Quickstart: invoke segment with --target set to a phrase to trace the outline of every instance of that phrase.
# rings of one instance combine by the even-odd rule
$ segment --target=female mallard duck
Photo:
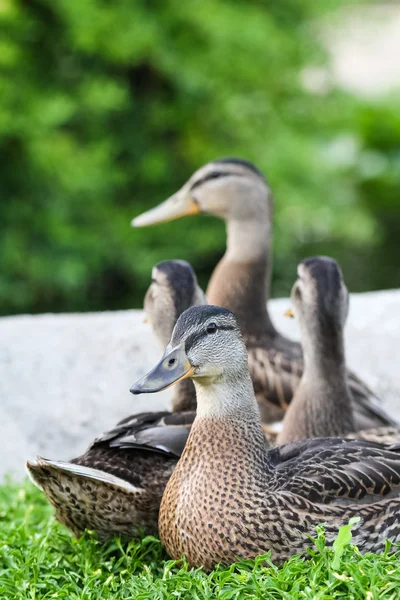
[[[207,300],[202,289],[198,285],[196,275],[192,267],[188,262],[181,260],[167,260],[159,263],[152,268],[152,282],[146,293],[144,301],[144,308],[146,315],[160,344],[163,349],[170,339],[175,324],[178,318],[188,307],[206,304]],[[196,398],[194,386],[190,379],[179,383],[176,390],[173,390],[171,404],[173,413],[184,411],[191,411],[194,419],[196,408]]]
[[[299,322],[304,360],[304,370],[301,380],[283,420],[282,430],[277,437],[277,443],[281,444],[305,438],[336,436],[350,434],[354,437],[361,435],[366,439],[389,443],[400,443],[400,430],[396,428],[377,428],[354,433],[356,429],[353,406],[346,373],[343,329],[347,318],[349,305],[349,295],[339,266],[336,261],[328,257],[313,257],[302,261],[298,266],[298,278],[292,289],[291,296],[293,308],[292,312]]]
[[[195,415],[196,401],[194,388],[191,380],[181,382],[172,399],[174,413],[161,412],[136,414],[120,422],[115,428],[96,439],[84,454],[68,462],[47,460],[41,457],[27,463],[27,470],[32,480],[45,494],[56,510],[56,518],[78,535],[86,529],[94,529],[103,537],[114,533],[136,536],[140,530],[150,534],[156,532],[160,501],[166,484],[181,454]],[[165,346],[169,339],[178,315],[191,305],[205,303],[205,297],[198,285],[193,269],[185,261],[166,261],[154,266],[152,274],[152,282],[145,298],[145,311],[160,342]]]
[[[247,364],[247,354],[236,317],[226,309],[213,306],[188,308],[179,318],[163,357],[154,369],[131,388],[132,393],[156,392],[190,376],[195,384],[197,399],[197,415],[182,455],[165,489],[160,508],[159,531],[161,539],[171,557],[177,560],[184,554],[191,566],[211,569],[218,563],[230,563],[239,558],[251,558],[271,550],[273,560],[281,561],[312,546],[309,536],[314,534],[316,524],[324,523],[327,540],[332,541],[339,527],[354,516],[362,517],[354,532],[354,541],[361,550],[381,551],[385,546],[385,538],[400,541],[400,446],[391,447],[360,440],[333,438],[304,440],[266,451],[260,417]]]
[[[224,306],[233,312],[239,320],[249,356],[249,368],[263,421],[270,422],[282,419],[302,375],[303,363],[300,345],[280,335],[273,326],[266,305],[269,294],[271,264],[272,196],[266,181],[261,172],[249,162],[238,159],[220,159],[201,167],[178,192],[159,206],[139,216],[132,221],[133,226],[144,226],[199,212],[209,213],[225,219],[227,226],[227,251],[212,275],[207,292],[208,303]],[[355,429],[395,424],[381,409],[370,389],[352,373],[348,372],[349,387],[355,402],[354,409]]]

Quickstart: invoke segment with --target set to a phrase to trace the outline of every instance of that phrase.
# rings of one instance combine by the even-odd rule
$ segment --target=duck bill
[[[143,227],[167,221],[176,219],[183,216],[199,213],[199,206],[190,196],[177,193],[156,207],[138,216],[131,221],[131,225],[134,227]]]
[[[135,395],[145,393],[153,393],[161,391],[184,379],[191,377],[194,373],[194,368],[189,362],[185,351],[183,345],[180,345],[175,348],[166,352],[160,362],[146,375],[138,381],[130,388],[130,392]]]

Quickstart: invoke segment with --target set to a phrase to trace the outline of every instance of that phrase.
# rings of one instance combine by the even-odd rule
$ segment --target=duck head
[[[318,256],[316,257],[308,258],[299,263],[297,271],[298,277],[292,289],[291,298],[293,307],[291,312],[298,320],[303,334],[315,334],[321,337],[331,335],[336,331],[342,331],[347,318],[349,307],[349,294],[343,279],[342,272],[337,262],[330,257]]]
[[[171,260],[158,263],[152,268],[152,280],[144,299],[144,308],[147,319],[150,323],[157,338],[163,347],[167,345],[171,337],[174,326],[179,316],[189,307],[207,303],[204,293],[198,285],[195,272],[188,262],[181,260]]]
[[[179,191],[158,206],[134,218],[131,223],[133,227],[142,227],[178,218],[182,216],[200,213],[212,214],[226,220],[237,220],[244,221],[255,218],[260,218],[260,210],[269,216],[270,192],[263,174],[253,164],[248,161],[236,158],[223,158],[209,163],[197,170]]]
[[[248,378],[247,353],[236,317],[229,310],[219,307],[207,305],[189,308],[180,316],[174,328],[170,341],[160,362],[146,375],[132,386],[130,390],[133,394],[149,393],[161,391],[182,380],[191,377],[195,383],[199,383],[203,386],[229,381],[231,384],[244,375]]]

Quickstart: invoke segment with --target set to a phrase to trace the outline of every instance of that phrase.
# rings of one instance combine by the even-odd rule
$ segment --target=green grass
[[[218,568],[207,575],[200,569],[191,571],[185,563],[178,564],[167,559],[158,540],[148,537],[136,542],[122,543],[117,537],[102,545],[90,531],[79,540],[73,538],[66,529],[54,520],[52,508],[46,502],[44,496],[29,483],[20,484],[10,483],[0,486],[0,599],[7,600],[65,598],[71,600],[114,599],[194,599],[217,598],[222,600],[258,598],[327,600],[333,598],[374,600],[400,597],[399,551],[393,552],[389,544],[383,555],[361,554],[351,544],[350,527],[343,527],[333,548],[326,548],[322,527],[317,533],[310,561],[295,557],[281,567],[274,566],[266,555],[254,561],[242,561],[228,568]]]

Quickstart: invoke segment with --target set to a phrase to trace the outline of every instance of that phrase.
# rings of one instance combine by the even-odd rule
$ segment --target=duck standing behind
[[[349,308],[349,294],[340,268],[336,261],[329,257],[314,257],[303,260],[298,266],[298,278],[293,287],[291,294],[293,314],[297,319],[300,327],[305,367],[301,380],[283,420],[282,430],[277,437],[277,443],[281,444],[301,439],[315,437],[342,436],[346,435],[388,443],[400,443],[400,429],[384,427],[356,432],[353,403],[348,384],[346,373],[344,342],[344,328]]]

